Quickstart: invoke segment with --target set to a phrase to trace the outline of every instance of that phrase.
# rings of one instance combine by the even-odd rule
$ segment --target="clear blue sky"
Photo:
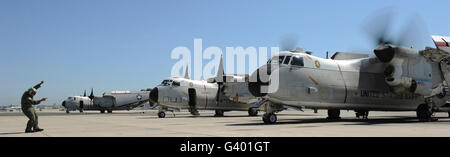
[[[94,88],[98,95],[105,91],[118,90],[136,90],[154,87],[170,74],[170,69],[177,61],[170,59],[171,50],[179,45],[193,48],[193,38],[203,38],[203,47],[217,46],[223,49],[228,46],[278,46],[281,37],[291,33],[299,37],[297,45],[311,51],[316,55],[323,57],[326,51],[357,51],[361,53],[370,53],[373,46],[360,27],[363,22],[373,12],[385,7],[394,7],[399,14],[397,20],[404,22],[410,14],[416,14],[421,16],[428,34],[450,35],[450,0],[421,1],[401,0],[394,1],[388,0],[367,1],[355,0],[328,1],[318,0],[313,1],[237,0],[216,1],[212,0],[120,0],[1,0],[0,5],[0,105],[19,104],[23,91],[42,80],[47,82],[39,91],[36,98],[49,97],[47,104],[60,103],[68,96],[81,94],[86,89]],[[430,38],[425,37],[419,46],[434,46]]]

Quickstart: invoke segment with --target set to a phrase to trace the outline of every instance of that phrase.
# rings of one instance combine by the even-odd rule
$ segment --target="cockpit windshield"
[[[180,82],[175,81],[171,80],[164,80],[161,84],[161,86],[180,86]]]
[[[172,86],[180,86],[180,82],[174,81],[173,80]]]
[[[298,66],[304,66],[304,64],[303,57],[297,56],[293,56],[291,60],[291,65]]]
[[[286,56],[274,56],[273,58],[272,56],[272,60],[271,58],[268,63],[274,64],[278,64],[283,63],[283,61],[285,57]]]
[[[171,80],[164,80],[161,84],[161,86],[171,86],[173,81]]]
[[[285,65],[289,64],[289,63],[291,56],[286,56],[282,64],[287,64]]]

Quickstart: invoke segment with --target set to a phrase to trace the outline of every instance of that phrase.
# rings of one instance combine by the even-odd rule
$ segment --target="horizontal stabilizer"
[[[449,44],[450,46],[450,37],[446,36],[432,36],[432,38],[437,48],[438,47],[450,47]]]

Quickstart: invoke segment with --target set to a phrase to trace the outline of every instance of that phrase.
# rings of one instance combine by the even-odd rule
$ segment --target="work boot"
[[[44,130],[45,129],[37,128],[39,129],[34,129],[34,132],[40,132]]]

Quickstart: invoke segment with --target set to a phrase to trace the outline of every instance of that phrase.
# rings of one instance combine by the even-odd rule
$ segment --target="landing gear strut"
[[[340,110],[338,109],[329,109],[328,111],[328,115],[327,119],[332,120],[341,119],[340,116]]]

